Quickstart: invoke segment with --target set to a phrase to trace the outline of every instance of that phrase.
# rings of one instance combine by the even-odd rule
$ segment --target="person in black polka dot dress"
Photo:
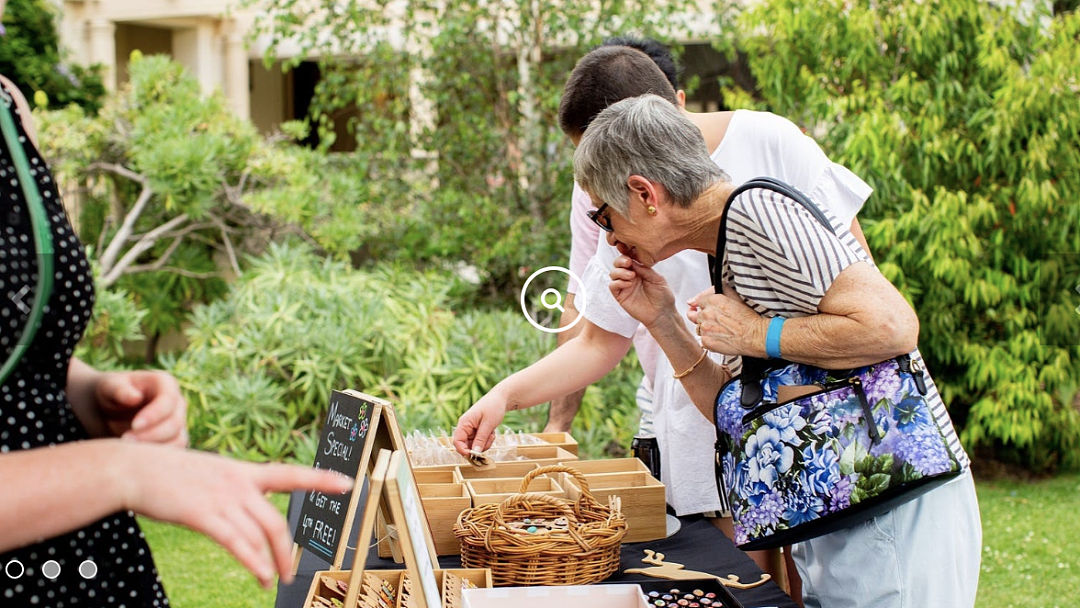
[[[55,259],[54,290],[35,340],[0,390],[0,453],[23,450],[90,438],[67,401],[65,391],[72,352],[91,316],[93,301],[93,280],[85,255],[71,228],[49,172],[34,146],[29,143],[24,130],[19,135],[50,221]],[[168,606],[147,546],[131,512],[107,516],[76,531],[4,554],[0,559],[5,566],[14,558],[27,568],[27,575],[9,582],[1,582],[0,604],[7,606]],[[10,152],[5,144],[0,152],[0,182],[2,186],[0,237],[0,294],[15,294],[36,288],[37,262],[33,246],[30,215]],[[0,297],[0,356],[7,357],[14,348],[26,318],[13,299]],[[53,559],[62,567],[60,577],[53,581],[39,575],[40,564]],[[77,572],[80,563],[90,558],[100,566],[97,577],[84,580]]]
[[[136,521],[135,512],[187,526],[205,533],[227,548],[268,587],[276,570],[289,578],[291,541],[282,515],[265,498],[265,492],[313,489],[332,494],[351,489],[351,480],[303,467],[249,464],[187,450],[186,406],[175,379],[163,372],[143,371],[102,373],[71,356],[90,318],[94,301],[93,280],[85,254],[69,223],[50,171],[36,148],[25,102],[15,85],[0,76],[0,112],[9,112],[36,188],[46,211],[54,250],[54,285],[33,339],[7,378],[0,378],[0,606],[65,608],[75,606],[133,608],[169,606],[149,550]],[[16,165],[16,153],[0,137],[0,364],[13,356],[29,315],[28,304],[37,286],[38,263],[29,208]],[[89,560],[97,573],[85,578],[79,569]],[[50,560],[59,565],[59,576],[48,577]]]

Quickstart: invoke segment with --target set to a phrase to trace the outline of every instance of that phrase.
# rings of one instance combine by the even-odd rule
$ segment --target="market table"
[[[643,568],[649,566],[641,562],[646,549],[665,555],[666,561],[684,564],[686,569],[707,572],[724,578],[733,573],[744,583],[758,581],[763,572],[720,531],[702,517],[680,517],[682,527],[677,533],[667,539],[622,545],[620,571],[605,582],[635,582],[660,580],[639,574],[626,574],[621,571],[630,568]],[[295,581],[292,585],[279,584],[275,608],[301,608],[315,572],[328,569],[328,565],[309,552],[304,552]],[[747,608],[762,607],[797,608],[795,603],[772,580],[752,589],[728,589]],[[368,569],[392,569],[404,567],[389,559],[379,558],[376,550],[371,550],[364,567]],[[292,494],[288,512],[290,529],[295,530],[304,493]],[[460,567],[460,556],[444,556],[439,558],[440,565],[445,568]],[[356,547],[358,524],[350,532],[348,547]],[[345,568],[352,563],[354,553],[351,549],[346,552]],[[364,504],[362,495],[360,504]]]

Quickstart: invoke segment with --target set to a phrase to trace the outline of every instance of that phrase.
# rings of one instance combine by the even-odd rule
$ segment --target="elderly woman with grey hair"
[[[831,231],[791,197],[771,190],[751,189],[730,198],[735,188],[710,159],[700,132],[667,101],[648,95],[615,103],[599,115],[586,132],[574,156],[575,178],[598,207],[591,215],[608,231],[608,241],[622,253],[612,268],[610,289],[620,305],[654,335],[708,425],[720,386],[740,371],[740,357],[772,357],[832,370],[859,368],[905,354],[922,361],[917,350],[918,320],[910,305],[877,269],[846,227],[826,211]],[[865,522],[793,545],[793,555],[803,581],[805,606],[842,607],[974,606],[982,532],[968,462],[932,382],[926,399],[964,473],[957,478]],[[652,266],[686,248],[720,256],[723,293],[704,292],[692,300],[688,316],[679,315],[671,290]],[[725,231],[726,247],[718,252],[718,233],[725,210],[728,215]],[[704,355],[705,349],[727,355],[727,365],[720,366]]]

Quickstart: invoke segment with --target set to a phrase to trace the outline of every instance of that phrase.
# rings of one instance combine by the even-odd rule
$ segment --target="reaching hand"
[[[187,446],[187,404],[175,379],[169,373],[157,371],[104,372],[95,387],[95,396],[100,415],[108,430],[113,436],[133,439],[144,442],[180,446]]]
[[[620,256],[614,262],[614,267],[610,274],[611,281],[609,288],[615,299],[629,314],[648,328],[652,327],[657,319],[664,314],[675,310],[675,301],[674,296],[665,279],[653,269],[635,262],[626,256]]]
[[[275,570],[286,584],[292,580],[291,544],[287,523],[277,509],[263,495],[269,492],[288,492],[301,489],[319,491],[328,494],[342,494],[353,487],[353,480],[335,473],[292,465],[247,463],[209,454],[166,446],[124,443],[121,472],[127,482],[123,503],[126,508],[155,519],[183,525],[205,534],[225,548],[267,588],[271,585]]]
[[[483,452],[492,445],[495,438],[495,431],[502,422],[507,408],[507,401],[496,387],[478,401],[460,417],[452,435],[453,445],[458,452],[466,457],[471,450]]]

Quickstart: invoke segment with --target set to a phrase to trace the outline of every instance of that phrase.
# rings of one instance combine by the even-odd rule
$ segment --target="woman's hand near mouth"
[[[649,329],[663,314],[673,314],[678,316],[674,295],[665,279],[650,267],[637,262],[627,255],[622,255],[615,260],[610,276],[612,280],[609,287],[616,301],[631,315]]]

